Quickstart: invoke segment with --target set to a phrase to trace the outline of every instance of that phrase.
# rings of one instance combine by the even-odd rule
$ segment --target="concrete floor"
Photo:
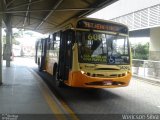
[[[38,72],[38,71],[37,67],[33,69],[46,81],[51,82],[49,83],[53,85],[51,87],[55,93],[57,93],[67,104],[74,112],[78,117],[79,119],[88,120],[92,119],[93,120],[124,120],[126,116],[125,115],[133,114],[134,115],[138,114],[143,116],[142,120],[160,120],[160,88],[159,84],[151,84],[151,83],[144,80],[143,81],[137,78],[132,77],[132,79],[129,85],[130,86],[118,88],[93,89],[77,88],[67,87],[63,88],[59,88],[55,86],[55,80],[50,81],[52,77],[44,72]],[[127,118],[125,119],[129,119],[131,118]]]
[[[64,114],[64,110],[59,102],[40,77],[33,71],[28,67],[31,66],[37,66],[33,63],[33,59],[19,59],[18,57],[18,59],[12,62],[11,63],[11,67],[5,67],[5,63],[4,62],[3,69],[3,83],[1,87],[0,85],[0,119],[6,117],[11,117],[13,116],[8,116],[5,114],[11,115],[9,114],[16,115],[12,117],[16,117],[17,114],[20,118],[26,117],[30,117],[27,119],[31,119],[31,118],[35,119],[36,118],[32,116],[36,116],[39,115],[38,120],[43,118],[43,117],[47,118],[47,120],[53,119],[57,119],[58,114]]]
[[[37,71],[45,81],[52,81],[48,83],[54,83],[51,87],[53,92],[57,93],[58,96],[63,99],[64,102],[72,109],[79,119],[87,120],[89,119],[96,120],[100,118],[100,120],[104,117],[104,120],[107,118],[107,120],[121,120],[123,116],[121,115],[130,114],[144,114],[146,118],[148,114],[149,115],[153,115],[157,113],[158,117],[154,116],[159,120],[160,116],[159,114],[160,112],[160,87],[142,81],[138,79],[132,78],[130,85],[128,87],[111,89],[93,89],[73,88],[69,87],[63,88],[59,88],[55,86],[55,82],[52,77],[44,72],[38,72],[37,65],[35,65],[32,59],[19,58],[12,63],[12,67],[8,68],[4,67],[3,70],[3,84],[0,88],[0,113],[19,114],[24,116],[26,113],[30,117],[35,119],[35,115],[38,115],[40,117],[36,119],[41,120],[40,118],[43,120],[57,119],[57,115],[63,112],[63,109],[58,101],[53,94],[42,80],[34,71]],[[54,115],[53,118],[50,118],[50,115]],[[58,107],[61,110],[57,110]],[[32,72],[31,68],[34,70]],[[63,118],[63,116],[59,116]],[[31,120],[30,118],[27,120]]]

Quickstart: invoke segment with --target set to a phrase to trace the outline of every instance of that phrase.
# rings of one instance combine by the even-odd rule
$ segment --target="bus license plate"
[[[112,81],[103,81],[103,84],[106,85],[112,85]]]

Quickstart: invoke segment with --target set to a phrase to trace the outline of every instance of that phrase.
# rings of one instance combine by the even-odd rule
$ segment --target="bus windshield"
[[[82,63],[87,63],[106,64],[128,64],[130,63],[129,52],[128,37],[119,35],[116,35],[104,33],[89,31],[77,31],[76,36],[77,34],[78,46],[79,62]]]

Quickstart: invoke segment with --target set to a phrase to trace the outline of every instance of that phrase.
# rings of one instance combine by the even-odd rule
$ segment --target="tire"
[[[53,76],[56,76],[57,72],[57,66],[58,66],[56,62],[53,67]]]
[[[38,68],[41,73],[42,69],[42,68],[39,64]]]
[[[65,87],[65,85],[63,81],[59,79],[56,79],[56,86],[61,88]]]
[[[38,58],[38,70],[41,71],[42,71],[42,65],[40,61],[40,58]]]
[[[60,79],[58,75],[57,68],[57,64],[55,64],[53,70],[53,76],[55,77],[53,77],[55,81],[56,86],[61,88],[65,87],[65,85],[63,81],[63,80]]]

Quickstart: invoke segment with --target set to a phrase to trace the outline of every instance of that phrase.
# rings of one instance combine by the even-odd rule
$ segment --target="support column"
[[[11,55],[11,32],[10,28],[7,28],[6,39],[6,67],[10,67]]]
[[[9,15],[7,15],[7,18],[6,21],[7,19],[6,24],[7,31],[6,34],[6,44],[5,48],[6,62],[6,67],[10,67],[11,55],[11,50],[12,46],[11,41],[12,32],[11,21],[11,16]]]
[[[158,28],[151,28],[150,33],[150,42],[149,55],[149,59],[155,61],[160,61],[160,27],[156,27]],[[153,73],[154,76],[158,78],[160,77],[160,63],[158,62],[154,62],[150,65],[153,67],[153,70],[148,72]]]
[[[0,85],[2,85],[2,66],[3,68],[2,62],[3,64],[2,59],[2,15],[0,13]]]
[[[160,27],[156,27],[158,28],[151,28],[150,33],[150,42],[149,55],[149,59],[152,60],[156,61],[160,61]]]

